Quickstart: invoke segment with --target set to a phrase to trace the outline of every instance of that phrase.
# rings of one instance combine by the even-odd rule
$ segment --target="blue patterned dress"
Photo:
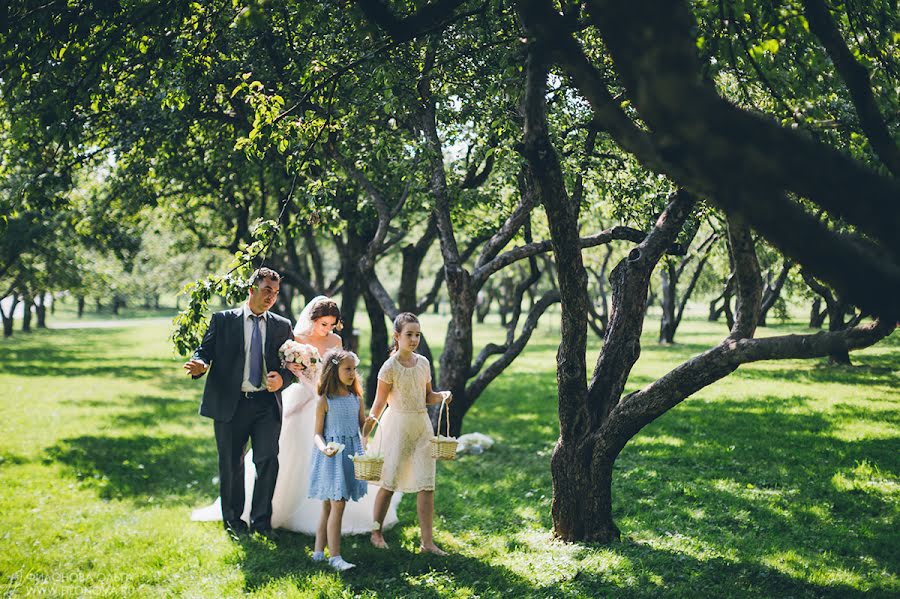
[[[349,456],[354,455],[361,455],[363,451],[359,433],[359,399],[354,393],[345,396],[335,397],[327,397],[328,409],[325,416],[323,436],[326,443],[334,441],[345,445],[344,450],[332,457],[328,457],[316,447],[313,448],[309,483],[309,497],[314,499],[347,500],[357,501],[367,493],[368,483],[355,479],[353,463]]]

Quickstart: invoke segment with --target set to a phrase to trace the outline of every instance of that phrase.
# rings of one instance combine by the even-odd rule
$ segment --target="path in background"
[[[163,318],[129,318],[105,320],[64,321],[48,322],[48,329],[68,329],[91,328],[107,328],[134,327],[157,323],[169,326],[172,322],[171,318],[161,317]]]

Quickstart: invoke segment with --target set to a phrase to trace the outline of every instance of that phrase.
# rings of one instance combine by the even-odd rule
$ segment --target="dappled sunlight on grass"
[[[900,479],[884,475],[878,468],[864,460],[849,470],[836,473],[831,480],[837,490],[848,492],[861,492],[881,496],[886,499],[891,496],[900,496]]]
[[[216,523],[189,523],[189,509],[215,499],[216,456],[211,423],[196,414],[203,383],[184,378],[159,323],[120,329],[75,329],[16,336],[0,354],[0,486],[0,506],[8,527],[0,538],[0,569],[7,594],[153,596],[494,597],[701,596],[896,596],[900,591],[896,527],[900,513],[900,402],[894,390],[900,385],[900,346],[895,335],[882,345],[853,354],[854,368],[830,368],[822,360],[751,364],[702,391],[646,427],[623,451],[614,469],[614,512],[624,540],[610,546],[562,543],[552,537],[550,457],[558,435],[555,365],[559,314],[554,330],[542,323],[526,353],[487,389],[466,417],[465,430],[487,433],[498,443],[485,453],[438,464],[436,541],[453,554],[446,558],[418,555],[419,535],[414,495],[405,496],[399,507],[400,525],[386,533],[391,551],[374,550],[364,536],[344,538],[344,554],[360,567],[342,576],[310,562],[312,537],[286,532],[273,541],[253,538],[231,543]],[[728,333],[722,324],[691,320],[683,325],[673,346],[656,345],[657,323],[646,323],[641,357],[628,384],[630,390],[646,385],[682,361],[709,348]],[[439,318],[428,314],[422,325],[433,348],[439,352],[443,334]],[[487,341],[502,341],[502,332],[489,317],[489,324],[476,328],[476,351]],[[760,331],[762,335],[804,331],[791,324]],[[588,365],[593,365],[600,342],[591,337]]]

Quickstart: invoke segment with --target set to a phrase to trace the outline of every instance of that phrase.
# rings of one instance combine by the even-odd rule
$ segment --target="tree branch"
[[[436,0],[424,6],[409,16],[402,18],[397,18],[384,0],[356,0],[368,20],[385,30],[391,38],[400,43],[411,40],[420,35],[423,31],[438,25],[452,16],[455,10],[463,4],[465,0]]]
[[[613,295],[611,311],[603,347],[598,358],[588,389],[588,411],[594,428],[603,422],[618,402],[631,371],[640,354],[640,336],[644,320],[647,294],[651,275],[664,252],[675,240],[685,221],[695,206],[696,196],[680,188],[671,198],[667,206],[646,238],[636,247],[613,270],[610,277]]]
[[[859,118],[861,126],[877,155],[895,177],[900,177],[900,150],[892,137],[880,112],[871,86],[869,74],[865,67],[856,60],[846,44],[825,3],[821,0],[802,0],[804,10],[810,29],[822,44],[847,87]]]
[[[538,323],[541,316],[549,306],[560,301],[560,296],[557,290],[552,290],[545,293],[530,311],[519,337],[504,351],[502,356],[493,362],[466,386],[466,397],[472,399],[477,398],[490,383],[519,355],[526,345]]]
[[[691,395],[730,374],[742,364],[765,360],[798,359],[816,358],[870,346],[891,334],[895,323],[882,318],[873,322],[837,332],[822,332],[810,335],[789,335],[754,339],[750,338],[740,339],[727,338],[717,346],[682,364],[648,386],[624,398],[611,414],[609,421],[594,434],[594,439],[602,444],[606,440],[615,439],[615,443],[605,443],[604,450],[615,456],[626,443],[645,426]]]
[[[513,248],[499,255],[473,272],[473,281],[476,285],[485,281],[494,273],[517,261],[533,256],[551,251],[552,243],[549,239]],[[640,243],[647,237],[645,232],[625,226],[616,226],[611,228],[580,239],[579,248],[584,249],[606,244],[615,240],[629,241]]]
[[[738,339],[752,337],[756,328],[761,297],[762,280],[754,242],[748,224],[737,216],[727,215],[727,224],[728,244],[734,267],[735,295],[736,299],[734,323],[729,338]]]

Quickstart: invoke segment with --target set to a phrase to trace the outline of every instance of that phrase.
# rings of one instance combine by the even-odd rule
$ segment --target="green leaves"
[[[778,39],[767,39],[749,48],[749,52],[752,57],[757,60],[767,53],[772,55],[777,54],[780,48],[780,43]]]
[[[212,275],[184,286],[181,295],[187,297],[187,305],[173,320],[173,330],[171,338],[177,352],[183,356],[190,355],[199,344],[205,329],[206,317],[209,311],[209,302],[214,295],[222,296],[231,304],[238,303],[247,297],[250,285],[249,277],[255,269],[254,264],[261,264],[265,259],[272,244],[280,229],[279,224],[271,220],[259,220],[252,231],[253,241],[244,245],[235,254],[228,273],[218,276]]]

